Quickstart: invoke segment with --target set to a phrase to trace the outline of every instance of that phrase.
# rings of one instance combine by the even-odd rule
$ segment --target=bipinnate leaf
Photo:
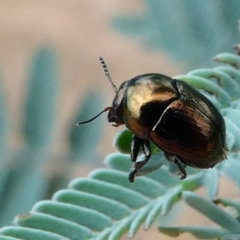
[[[203,183],[206,189],[208,199],[213,200],[217,197],[219,185],[219,171],[218,173],[217,169],[208,169],[204,175],[203,179]]]
[[[6,160],[3,156],[5,155],[0,147],[2,159],[5,163],[1,165],[0,192],[4,196],[1,202],[1,212],[0,225],[2,226],[11,221],[17,213],[22,213],[26,211],[37,201],[41,199],[49,184],[49,179],[42,173],[42,164],[49,158],[47,157],[54,129],[56,112],[57,88],[58,84],[57,79],[57,62],[53,51],[49,48],[41,47],[34,52],[30,67],[29,80],[27,81],[26,94],[23,117],[23,123],[19,120],[22,125],[22,129],[24,140],[23,148],[15,150],[17,148],[10,144]],[[3,116],[2,95],[0,92],[0,142],[4,135],[2,129],[4,122]],[[5,140],[5,143],[9,142]],[[4,147],[4,144],[0,146]],[[11,166],[13,163],[14,167]]]
[[[234,201],[229,199],[223,198],[218,198],[220,199],[216,199],[214,202],[218,204],[223,204],[221,205],[226,206],[234,208],[238,213],[240,216],[240,202],[238,201]]]
[[[186,203],[199,212],[216,223],[230,232],[235,233],[240,233],[240,225],[239,221],[223,210],[210,201],[194,193],[188,192],[187,191],[182,194],[183,198],[186,202]]]
[[[239,56],[233,57],[229,55],[217,55],[218,60],[230,64],[234,70],[230,70],[229,67],[209,70],[196,71],[186,75],[182,75],[177,78],[188,82],[202,91],[213,101],[224,116],[226,121],[227,133],[228,159],[218,164],[213,170],[195,170],[191,168],[186,169],[188,176],[182,181],[177,177],[172,176],[169,172],[169,166],[162,152],[152,144],[152,156],[149,161],[139,173],[133,184],[128,181],[128,172],[131,166],[131,161],[129,155],[119,154],[109,154],[104,162],[112,169],[100,169],[92,171],[87,178],[79,178],[72,181],[67,189],[56,192],[51,200],[37,202],[28,213],[15,218],[13,227],[7,227],[0,229],[0,237],[4,238],[31,239],[55,239],[60,235],[59,239],[104,240],[109,239],[116,240],[126,233],[132,237],[142,225],[144,229],[150,228],[157,219],[163,219],[174,207],[179,200],[184,200],[188,205],[221,227],[220,229],[199,226],[169,227],[160,226],[160,231],[173,236],[177,236],[181,233],[188,232],[199,238],[206,239],[216,238],[225,239],[238,239],[240,234],[239,209],[239,202],[223,199],[217,199],[219,179],[223,174],[235,183],[238,188],[240,184],[239,175],[240,170],[239,157],[240,144],[239,121],[240,98],[238,91],[240,84],[238,72],[238,60]],[[130,146],[130,133],[125,129],[118,136],[117,144],[126,141]],[[192,192],[202,187],[207,191],[207,199]],[[235,214],[232,214],[226,209],[219,204],[235,209]],[[127,153],[131,149],[127,145],[121,148]],[[142,160],[140,155],[137,161]]]
[[[27,144],[33,148],[39,148],[46,147],[51,141],[52,137],[52,133],[54,129],[54,125],[56,113],[57,87],[57,78],[58,76],[55,56],[51,50],[47,48],[41,48],[35,55],[33,59],[33,63],[32,70],[30,75],[29,84],[26,102],[23,129]]]
[[[223,53],[216,55],[214,59],[219,62],[229,64],[238,69],[240,69],[240,57],[234,54],[230,53]]]
[[[161,232],[167,235],[174,237],[176,237],[183,233],[187,233],[186,232],[190,233],[194,236],[199,239],[214,239],[221,238],[224,234],[224,233],[221,229],[205,227],[194,226],[178,227],[164,227],[163,226],[159,227],[159,229]]]
[[[79,126],[75,126],[78,122],[87,120],[95,116],[98,112],[104,108],[104,99],[102,94],[97,91],[88,91],[83,97],[79,105],[76,116],[74,116],[70,126],[70,132],[68,138],[70,150],[71,158],[72,161],[84,161],[84,163],[92,163],[92,159],[93,159],[97,156],[97,152],[91,150],[96,148],[99,142],[102,132],[104,117],[97,118],[94,123],[90,124],[86,124]]]
[[[19,216],[14,220],[15,224],[24,227],[28,227],[36,229],[40,228],[45,231],[50,232],[56,233],[60,235],[68,238],[74,240],[82,239],[86,239],[90,237],[91,236],[91,232],[88,228],[62,218],[58,218],[48,214],[45,214],[37,212],[33,212],[31,213],[27,213],[29,214]]]
[[[58,239],[64,240],[68,240],[69,238],[58,235],[58,234],[37,229],[32,228],[28,228],[17,226],[11,226],[7,227],[4,227],[0,229],[0,239],[2,240],[6,239],[7,240],[26,239],[43,240],[41,239],[48,240],[60,240]]]
[[[119,32],[130,37],[135,38],[137,43],[141,42],[145,47],[166,52],[180,62],[186,64],[187,68],[207,66],[211,66],[210,58],[218,52],[224,51],[234,42],[239,41],[239,34],[236,28],[239,20],[239,13],[240,5],[239,1],[212,0],[211,2],[204,0],[198,0],[192,1],[186,0],[172,1],[170,2],[166,0],[156,1],[149,0],[144,2],[144,8],[139,11],[135,11],[128,14],[125,14],[113,19],[113,27]],[[235,45],[235,49],[239,52],[239,45]],[[215,43],[217,38],[218,44]]]

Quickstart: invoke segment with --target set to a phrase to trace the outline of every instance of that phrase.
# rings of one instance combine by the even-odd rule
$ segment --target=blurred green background
[[[214,63],[210,61],[214,55],[220,52],[230,51],[231,45],[239,42],[238,20],[240,16],[240,2],[236,0],[211,0],[197,0],[165,1],[167,0],[100,1],[24,0],[20,1],[14,0],[2,1],[0,11],[0,150],[0,226],[8,225],[15,215],[27,212],[37,200],[50,198],[53,192],[67,184],[70,179],[86,176],[91,169],[101,166],[105,155],[116,150],[111,146],[114,136],[118,130],[107,123],[106,114],[88,125],[77,128],[74,123],[89,118],[111,104],[114,93],[102,70],[98,58],[99,54],[104,57],[114,82],[118,86],[124,81],[142,73],[157,72],[172,76],[200,67],[211,67]],[[184,218],[187,223],[192,223],[195,217],[194,212],[190,212]],[[230,183],[225,180],[222,191],[227,191]],[[145,235],[138,232],[136,239],[145,239]],[[151,230],[146,236],[154,238],[155,230]],[[198,223],[208,224],[207,219],[197,219]],[[182,222],[181,218],[176,220]]]

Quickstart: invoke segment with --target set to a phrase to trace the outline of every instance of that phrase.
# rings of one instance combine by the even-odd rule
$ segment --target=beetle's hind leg
[[[131,145],[131,160],[134,162],[132,168],[130,169],[129,176],[129,180],[130,182],[134,182],[134,178],[136,174],[138,169],[142,168],[148,161],[151,156],[151,151],[150,144],[148,140],[142,139],[134,135],[133,138]],[[141,146],[145,157],[145,159],[144,160],[140,162],[136,162],[140,148]]]
[[[181,164],[179,159],[176,156],[165,152],[164,154],[167,160],[177,165],[177,166],[179,170],[180,179],[182,180],[186,178],[187,174],[186,175],[186,170],[184,168]]]

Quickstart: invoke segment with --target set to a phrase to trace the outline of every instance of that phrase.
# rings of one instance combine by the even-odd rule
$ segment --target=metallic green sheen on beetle
[[[114,123],[114,126],[124,125],[133,133],[133,137],[131,147],[131,160],[134,162],[129,174],[129,179],[132,183],[137,170],[141,168],[147,163],[151,156],[150,140],[164,152],[166,159],[176,164],[178,167],[181,179],[186,178],[186,172],[182,164],[201,169],[211,168],[226,158],[225,151],[227,151],[225,122],[222,116],[208,98],[185,82],[180,80],[176,80],[160,74],[154,73],[140,75],[122,83],[118,90],[111,106],[100,112],[108,111],[108,121]],[[141,147],[145,159],[140,162],[135,162]],[[111,78],[104,62],[101,58],[106,75]],[[86,123],[96,118],[90,120],[79,124]]]

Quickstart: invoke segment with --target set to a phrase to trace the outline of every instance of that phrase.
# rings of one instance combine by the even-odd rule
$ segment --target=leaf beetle
[[[154,73],[142,74],[122,83],[119,89],[114,85],[106,65],[102,57],[99,57],[104,70],[105,74],[112,85],[116,94],[111,107],[107,107],[93,118],[79,123],[77,125],[85,124],[92,121],[104,112],[108,111],[108,121],[114,123],[113,126],[125,125],[133,134],[131,146],[131,158],[133,165],[129,173],[129,181],[133,182],[138,169],[142,168],[148,161],[151,156],[150,140],[162,150],[167,160],[176,164],[179,170],[180,179],[186,178],[185,165],[197,168],[204,169],[211,168],[226,158],[225,150],[227,152],[226,139],[226,129],[224,120],[222,116],[210,100],[197,90],[185,82],[180,80],[173,79],[162,74]],[[144,160],[140,162],[136,162],[140,149],[142,149],[144,156]]]

